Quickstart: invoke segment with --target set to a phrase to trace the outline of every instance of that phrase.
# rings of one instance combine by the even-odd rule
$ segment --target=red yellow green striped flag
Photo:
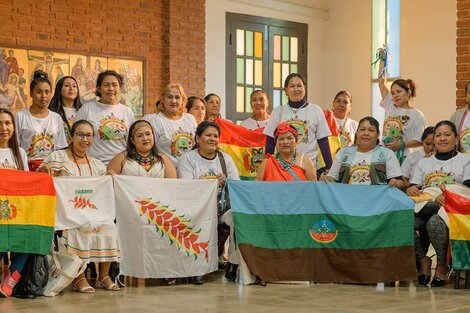
[[[341,147],[341,140],[338,126],[333,114],[330,110],[324,110],[323,113],[324,111],[325,118],[329,127],[331,134],[328,138],[330,149],[332,159],[334,159],[336,153]],[[318,155],[320,167],[321,168],[325,166],[324,160],[320,149],[320,153]]]
[[[445,196],[445,203],[444,207],[449,218],[449,235],[451,247],[452,263],[452,267],[455,269],[463,269],[470,270],[470,199],[461,195],[446,190],[444,194]],[[466,196],[470,196],[470,193]]]
[[[0,169],[0,251],[46,254],[50,251],[51,244],[54,230],[55,218],[56,194],[52,177],[46,174],[21,171],[6,169]]]
[[[222,119],[217,119],[216,122],[221,128],[221,135],[219,141],[219,148],[231,156],[234,161],[240,175],[240,179],[245,180],[254,180],[256,177],[256,172],[257,168],[264,158],[266,142],[267,136],[257,131],[250,130],[244,127],[235,124],[229,121]]]

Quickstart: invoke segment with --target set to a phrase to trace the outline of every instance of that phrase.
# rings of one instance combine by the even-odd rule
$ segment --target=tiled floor
[[[129,287],[117,292],[98,291],[91,295],[74,293],[69,290],[54,298],[39,298],[34,300],[8,299],[0,298],[0,313],[22,312],[47,313],[87,312],[85,313],[106,312],[121,313],[142,312],[153,312],[157,313],[170,312],[180,313],[189,312],[268,312],[272,313],[281,312],[397,312],[470,312],[470,290],[466,289],[453,290],[450,282],[446,288],[433,289],[426,287],[385,287],[384,291],[377,291],[375,286],[326,284],[299,284],[295,285],[277,284],[269,284],[265,287],[257,286],[244,286],[227,282],[222,276],[222,271],[211,274],[206,284],[199,286],[188,284],[168,286]]]

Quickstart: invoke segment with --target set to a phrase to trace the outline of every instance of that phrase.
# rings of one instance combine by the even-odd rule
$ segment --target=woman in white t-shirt
[[[93,125],[94,131],[94,144],[90,147],[89,154],[107,165],[114,156],[126,149],[126,145],[129,127],[134,121],[134,115],[131,109],[119,102],[123,81],[123,77],[115,71],[109,70],[99,73],[96,85],[96,94],[99,98],[99,101],[87,102],[77,113],[76,120],[86,119]]]
[[[261,90],[256,90],[251,93],[250,98],[250,103],[253,113],[251,117],[243,121],[242,121],[240,125],[246,128],[253,130],[257,130],[262,131],[266,126],[270,116],[268,112],[269,100],[265,91]]]
[[[348,91],[339,91],[336,95],[333,101],[332,106],[332,112],[335,118],[338,128],[338,132],[340,136],[341,144],[341,148],[353,145],[356,131],[358,126],[358,122],[354,120],[349,117],[351,111],[352,105],[352,97]]]
[[[71,140],[70,130],[72,126],[76,119],[77,112],[82,106],[79,93],[78,84],[74,77],[70,76],[65,76],[60,79],[56,84],[54,94],[49,105],[49,110],[58,113],[61,117],[63,121],[64,125],[64,129],[68,144]]]
[[[49,110],[48,107],[51,95],[51,84],[47,77],[47,74],[42,71],[36,71],[30,84],[30,93],[32,100],[32,105],[28,108],[16,113],[15,120],[15,125],[16,133],[20,146],[26,151],[28,158],[28,166],[31,171],[35,171],[42,162],[50,153],[67,147],[67,143],[61,117],[56,113]]]
[[[336,155],[331,168],[327,175],[323,174],[320,176],[320,180],[328,182],[338,182],[350,184],[373,185],[387,185],[401,189],[403,185],[402,175],[400,169],[397,158],[391,150],[379,145],[379,138],[380,134],[378,121],[372,117],[365,117],[360,120],[356,134],[355,145],[341,149]]]
[[[196,120],[197,125],[198,125],[205,119],[206,113],[206,103],[204,99],[196,96],[190,96],[188,99],[186,106],[187,113],[188,113],[194,116]]]
[[[177,170],[178,178],[185,179],[218,179],[219,183],[219,191],[218,198],[220,199],[222,189],[225,183],[224,178],[235,180],[239,180],[239,174],[233,159],[226,153],[219,151],[218,146],[220,134],[220,128],[215,122],[207,121],[203,121],[198,126],[196,132],[194,149],[183,155]],[[224,212],[223,208],[219,208],[219,220],[229,226],[231,235],[228,255],[229,261],[225,277],[233,282],[235,281],[236,273],[239,262],[239,257],[233,240],[233,224],[231,210]],[[196,277],[193,282],[200,284],[204,282],[203,277]]]
[[[151,124],[155,133],[156,143],[159,150],[168,156],[174,164],[177,169],[179,161],[183,155],[191,150],[194,144],[194,137],[197,126],[194,116],[188,113],[184,113],[185,105],[187,101],[187,97],[181,84],[177,83],[170,83],[163,89],[160,102],[158,114],[147,114],[142,118]]]
[[[381,57],[379,69],[379,87],[382,98],[380,105],[385,109],[385,117],[382,138],[384,145],[395,152],[401,164],[402,164],[406,156],[412,152],[412,148],[420,147],[422,145],[421,136],[427,124],[427,120],[421,111],[411,106],[410,102],[416,95],[416,87],[414,83],[411,79],[398,79],[393,82],[390,91],[386,84],[386,77],[383,72],[385,55],[384,49],[379,52]]]
[[[323,111],[318,105],[307,102],[306,97],[305,79],[299,73],[292,73],[287,76],[284,85],[284,90],[289,100],[287,104],[277,107],[273,110],[263,133],[268,135],[266,149],[266,153],[273,154],[275,145],[274,136],[274,131],[281,122],[286,122],[297,130],[299,137],[296,148],[297,152],[306,154],[310,158],[317,169],[321,169],[321,165],[318,161],[318,148],[320,148],[326,168],[330,168],[332,161],[330,148],[328,138],[331,134],[330,130],[325,118]]]
[[[0,108],[0,171],[7,169],[12,170],[23,170],[28,171],[26,153],[18,144],[17,139],[14,133],[15,129],[14,116],[8,109]],[[21,273],[29,254],[25,253],[20,253],[13,251],[0,251],[0,262],[3,262],[2,259],[6,254],[6,252],[11,252],[10,257],[11,264],[8,271],[5,273],[3,281],[0,287],[0,293],[6,297],[10,296],[14,287],[18,283]]]
[[[449,232],[446,224],[442,218],[438,215],[439,208],[443,206],[445,201],[443,192],[447,185],[460,184],[470,188],[470,155],[465,154],[458,152],[456,148],[457,140],[457,130],[455,125],[450,121],[445,120],[436,124],[434,134],[434,142],[436,149],[436,154],[428,158],[424,158],[419,162],[410,182],[411,186],[407,189],[406,193],[410,196],[418,198],[426,194],[432,197],[431,201],[422,201],[425,205],[415,208],[415,229],[426,228],[430,240],[436,252],[437,258],[437,264],[434,277],[431,283],[431,287],[439,287],[445,285],[447,276],[447,254],[449,239]],[[420,262],[420,271],[418,274],[418,282],[422,285],[427,285],[431,277],[431,259],[427,257],[419,239],[415,240],[415,251],[417,260]]]

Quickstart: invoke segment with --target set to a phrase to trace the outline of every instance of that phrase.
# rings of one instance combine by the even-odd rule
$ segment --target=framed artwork
[[[0,107],[7,108],[15,112],[28,107],[31,103],[29,95],[29,86],[35,70],[41,70],[47,73],[53,87],[53,91],[58,80],[65,76],[71,76],[75,78],[79,86],[79,92],[82,103],[98,100],[95,94],[96,88],[96,81],[99,73],[107,69],[114,70],[121,74],[124,78],[120,102],[131,108],[137,118],[142,116],[144,100],[143,67],[143,61],[136,60],[62,53],[57,52],[0,47]]]

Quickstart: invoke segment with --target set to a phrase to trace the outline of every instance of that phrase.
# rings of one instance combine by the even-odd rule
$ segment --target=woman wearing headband
[[[315,166],[311,160],[303,154],[296,151],[296,144],[298,140],[298,133],[296,129],[285,122],[280,124],[279,124],[274,133],[276,148],[278,152],[273,155],[268,154],[259,167],[257,173],[257,180],[262,181],[316,181],[317,179]]]

